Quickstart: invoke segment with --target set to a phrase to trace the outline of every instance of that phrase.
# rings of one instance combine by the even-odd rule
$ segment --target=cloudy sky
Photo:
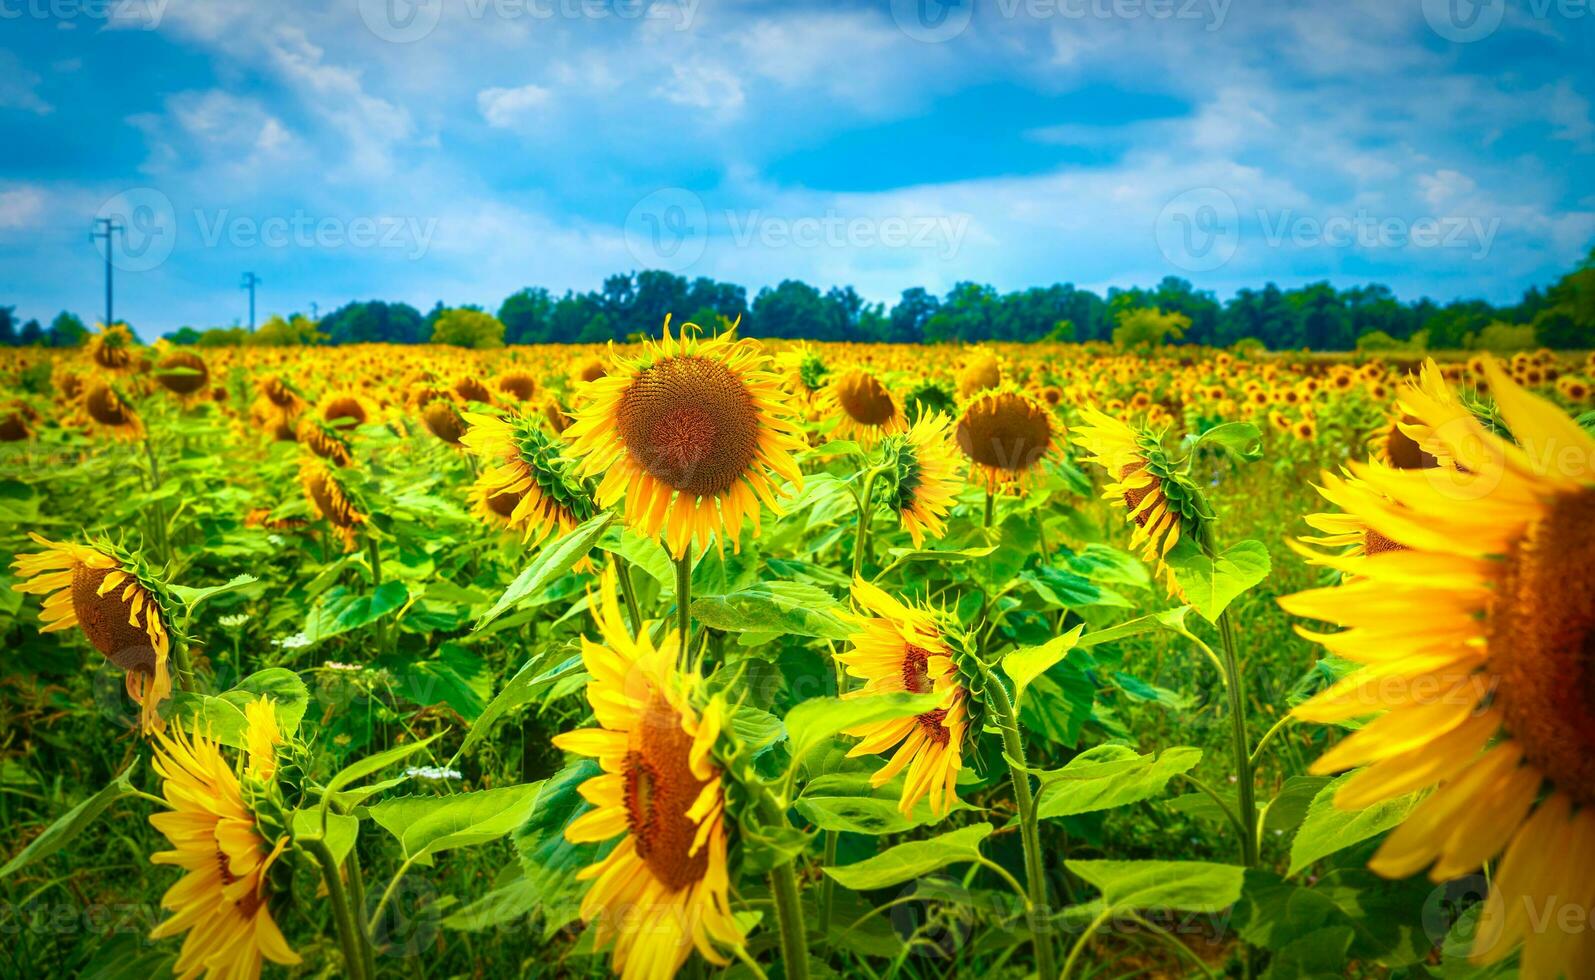
[[[148,337],[178,326],[230,324],[247,314],[241,275],[258,274],[260,316],[367,298],[489,306],[523,285],[590,289],[612,272],[655,266],[759,287],[788,278],[854,286],[869,299],[889,301],[913,284],[939,291],[968,278],[1008,289],[1064,281],[1100,290],[1181,275],[1224,296],[1266,281],[1387,282],[1403,297],[1515,299],[1527,285],[1550,282],[1595,245],[1595,11],[1567,0],[1398,0],[1285,3],[1272,0],[924,0],[812,3],[739,0],[273,0],[0,0],[0,303],[45,320],[64,307],[96,320],[103,309],[103,243],[90,238],[95,217],[116,220],[117,313]]]

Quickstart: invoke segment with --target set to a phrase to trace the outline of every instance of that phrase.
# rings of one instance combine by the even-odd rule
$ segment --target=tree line
[[[450,343],[462,346],[621,341],[656,333],[666,314],[706,326],[742,318],[742,334],[761,337],[863,342],[1040,341],[1176,342],[1220,347],[1251,339],[1273,349],[1449,349],[1510,347],[1595,348],[1595,253],[1547,288],[1530,287],[1516,304],[1496,305],[1483,300],[1401,301],[1388,286],[1374,284],[1338,289],[1326,281],[1290,288],[1242,289],[1225,301],[1173,275],[1151,288],[1109,289],[1105,296],[1067,283],[1003,293],[989,285],[962,281],[941,297],[919,287],[906,289],[895,304],[867,303],[850,285],[822,290],[801,280],[786,280],[749,298],[743,286],[654,269],[608,276],[600,289],[559,295],[540,287],[526,287],[505,298],[495,311],[472,305],[451,308],[438,304],[425,314],[408,304],[371,300],[350,302],[315,322],[299,314],[273,318],[252,335],[237,326],[207,330],[185,327],[166,335],[170,341],[205,345],[327,343]],[[47,332],[35,321],[16,326],[12,309],[0,306],[0,343],[68,346],[82,338],[82,323],[62,312]]]

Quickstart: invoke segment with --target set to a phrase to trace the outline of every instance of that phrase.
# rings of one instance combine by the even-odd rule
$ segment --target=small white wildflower
[[[342,672],[360,672],[363,668],[359,665],[333,661],[328,661],[323,664],[323,669]]]
[[[310,638],[301,631],[290,636],[272,641],[273,645],[286,650],[300,649],[309,646],[311,642]]]
[[[430,766],[408,767],[403,775],[413,778],[423,778],[431,781],[454,780],[459,780],[463,778],[463,774],[459,771],[451,768]]]
[[[274,546],[283,546],[287,540],[280,535],[274,533],[272,534],[268,534],[267,541]]]
[[[225,628],[235,628],[243,625],[252,617],[247,613],[236,613],[227,615],[220,617],[218,621],[221,626]]]

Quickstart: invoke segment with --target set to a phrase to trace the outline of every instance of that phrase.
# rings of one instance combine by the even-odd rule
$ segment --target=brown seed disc
[[[880,381],[867,372],[855,370],[849,372],[836,382],[836,394],[837,402],[853,421],[861,425],[880,426],[889,422],[897,414],[897,407],[890,394]]]
[[[699,826],[686,815],[706,783],[693,773],[689,762],[693,738],[682,730],[682,717],[662,696],[653,695],[630,739],[630,749],[623,764],[624,796],[629,828],[634,839],[637,852],[658,880],[673,892],[702,881],[707,869],[708,848],[700,848],[696,854],[690,853]]]
[[[96,649],[123,670],[153,673],[155,665],[155,653],[148,635],[142,628],[129,625],[133,602],[120,598],[128,583],[120,584],[103,596],[97,595],[97,590],[112,569],[93,568],[80,564],[74,568],[72,587],[74,611],[84,634]]]
[[[981,398],[970,405],[958,422],[956,434],[959,447],[971,461],[989,468],[1016,474],[1025,472],[1038,463],[1051,444],[1053,435],[1051,419],[1045,408],[1015,393],[1005,392],[994,396]]]
[[[716,360],[690,355],[676,355],[644,368],[623,393],[617,409],[617,425],[621,438],[634,459],[655,478],[680,491],[695,496],[715,496],[728,490],[749,471],[757,455],[760,430],[759,411],[745,385],[729,368]]]

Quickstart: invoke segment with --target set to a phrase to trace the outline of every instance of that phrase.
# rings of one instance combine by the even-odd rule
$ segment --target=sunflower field
[[[141,347],[120,324],[99,330],[81,351],[0,351],[0,531],[11,551],[0,596],[0,975],[7,977],[946,977],[1595,977],[1595,466],[1589,405],[1595,356],[1548,353],[1401,362],[1336,355],[1058,345],[963,347],[785,343],[667,320],[657,336],[615,347]]]

